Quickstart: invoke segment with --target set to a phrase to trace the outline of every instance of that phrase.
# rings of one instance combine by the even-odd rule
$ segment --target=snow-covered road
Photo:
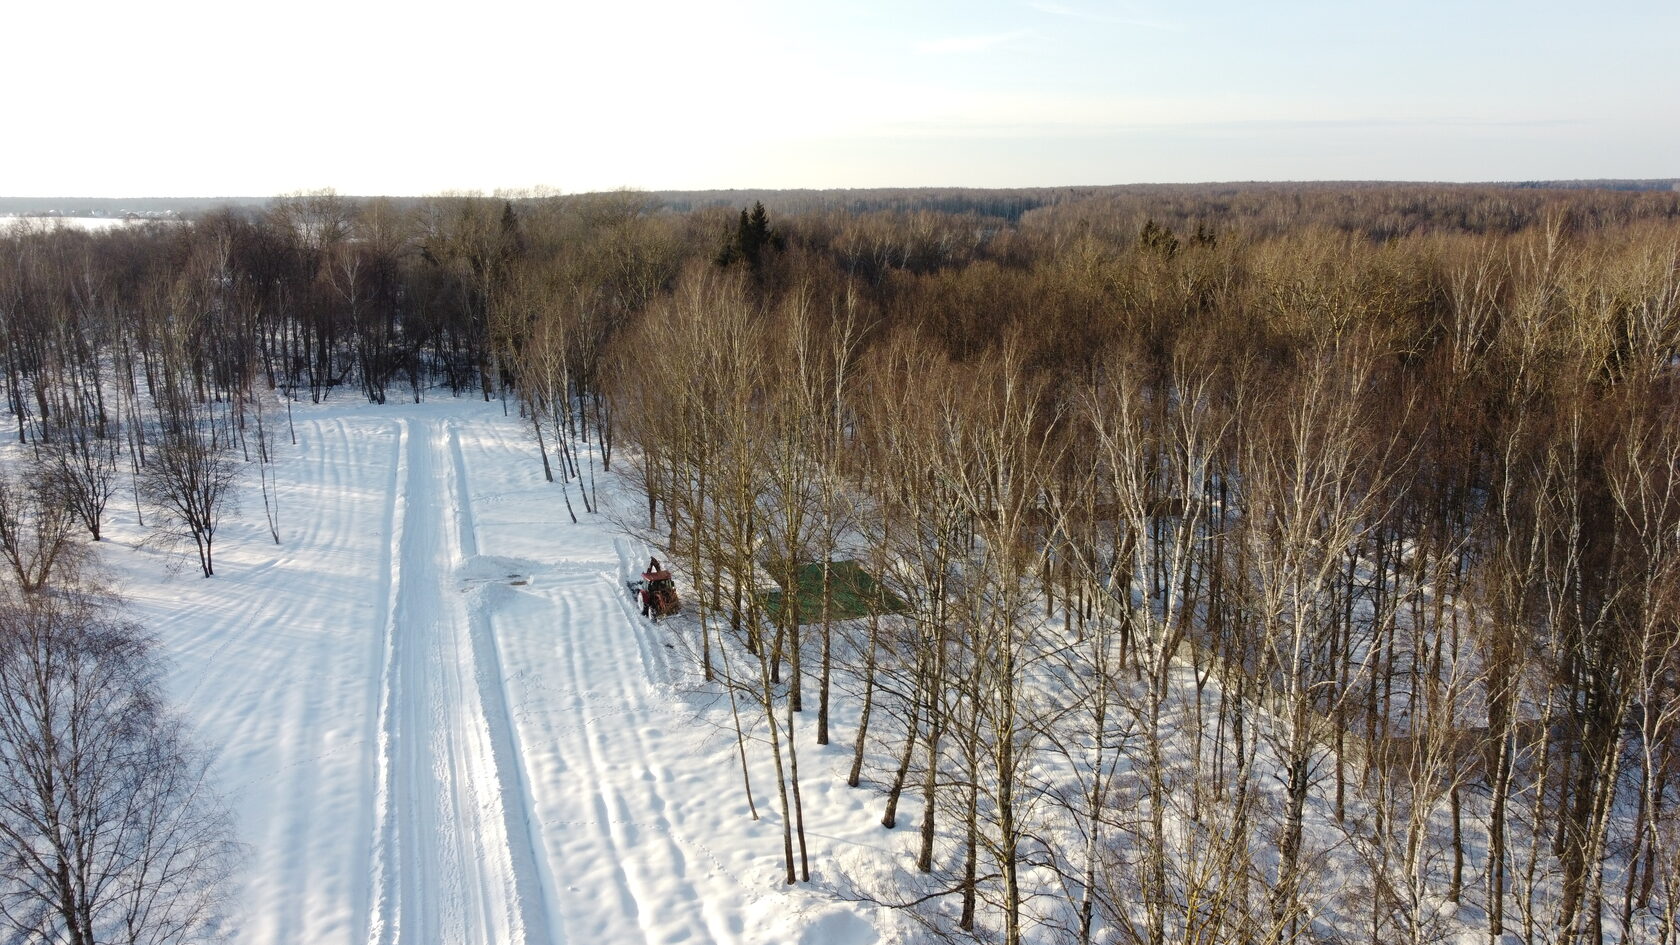
[[[369,941],[383,945],[399,942],[497,943],[548,940],[524,811],[504,808],[506,800],[523,807],[511,728],[493,646],[455,585],[476,554],[470,502],[461,489],[464,477],[457,438],[447,423],[417,419],[402,424],[398,486],[392,497],[402,507],[392,536],[390,608],[384,631],[385,655],[380,707],[380,751],[376,801],[380,814],[374,869],[377,875]]]
[[[877,941],[881,914],[779,886],[779,826],[772,811],[756,823],[748,817],[733,741],[714,696],[688,692],[666,628],[641,619],[623,587],[648,554],[599,515],[573,526],[519,426],[496,405],[446,399],[421,405],[299,408],[296,445],[283,444],[275,471],[282,545],[270,541],[253,477],[241,512],[218,537],[218,576],[199,580],[166,550],[141,546],[132,508],[118,516],[105,556],[137,619],[155,629],[172,666],[172,692],[216,758],[213,769],[235,807],[240,836],[252,849],[228,932],[241,943],[719,943]],[[820,844],[874,852],[866,795],[813,783],[808,818]],[[843,758],[843,748],[812,749],[813,762]]]

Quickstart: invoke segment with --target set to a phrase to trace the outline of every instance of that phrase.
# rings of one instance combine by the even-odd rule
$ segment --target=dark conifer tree
[[[779,251],[785,247],[785,240],[782,234],[771,227],[766,210],[761,201],[756,201],[750,211],[744,207],[740,213],[735,233],[717,257],[718,265],[726,267],[735,263],[744,261],[756,276],[762,268],[764,250],[768,248]]]
[[[1145,250],[1158,253],[1167,258],[1172,258],[1179,249],[1179,241],[1169,228],[1159,224],[1152,219],[1147,219],[1140,233],[1139,243]]]

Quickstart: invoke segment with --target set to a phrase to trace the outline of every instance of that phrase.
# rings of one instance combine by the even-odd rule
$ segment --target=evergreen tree
[[[1158,253],[1169,259],[1176,255],[1179,247],[1179,241],[1169,228],[1156,223],[1153,219],[1148,219],[1140,232],[1139,243],[1146,250]]]
[[[756,201],[750,211],[742,208],[734,235],[720,252],[717,259],[718,266],[728,266],[739,261],[745,261],[756,275],[761,269],[765,247],[778,251],[785,247],[785,240],[782,234],[772,228],[762,202]]]

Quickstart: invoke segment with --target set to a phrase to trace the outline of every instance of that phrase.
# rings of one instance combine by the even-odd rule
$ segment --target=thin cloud
[[[885,122],[857,134],[863,136],[902,139],[983,140],[1086,140],[1159,136],[1183,137],[1316,133],[1451,130],[1455,129],[1544,130],[1588,126],[1590,122],[1580,119],[1487,119],[1456,117],[1434,117],[1407,119],[1360,117],[1316,119],[1284,118],[1175,120],[1082,120],[1073,118],[1036,120],[1002,116],[993,120],[964,117],[913,119]]]
[[[915,46],[919,53],[933,55],[969,54],[989,51],[1030,35],[1030,30],[1018,30],[1005,33],[965,36],[948,37],[920,42]]]
[[[1052,0],[1035,0],[1026,5],[1036,11],[1057,16],[1085,19],[1091,18],[1093,14],[1070,5]]]
[[[1051,0],[1032,0],[1026,5],[1037,12],[1060,17],[1171,32],[1181,31],[1183,27],[1181,23],[1164,19],[1118,15],[1094,11],[1088,8]]]

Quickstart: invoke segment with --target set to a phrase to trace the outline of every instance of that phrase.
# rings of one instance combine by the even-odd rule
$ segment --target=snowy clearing
[[[781,885],[780,828],[769,804],[750,820],[725,705],[687,678],[665,627],[641,619],[623,588],[648,555],[600,515],[573,526],[519,424],[496,404],[444,398],[418,405],[296,407],[296,446],[280,430],[276,480],[282,545],[269,539],[255,475],[247,478],[240,510],[217,536],[217,577],[203,580],[180,552],[143,544],[132,501],[117,509],[103,558],[134,617],[156,633],[171,664],[171,692],[208,750],[250,853],[232,909],[232,939],[242,943],[870,942],[899,940],[905,931],[888,911],[835,901],[817,884],[791,890]],[[870,791],[847,791],[833,772],[850,758],[843,747],[811,745],[807,816],[814,862],[871,861],[890,838],[877,824]],[[620,487],[607,476],[603,499]]]

